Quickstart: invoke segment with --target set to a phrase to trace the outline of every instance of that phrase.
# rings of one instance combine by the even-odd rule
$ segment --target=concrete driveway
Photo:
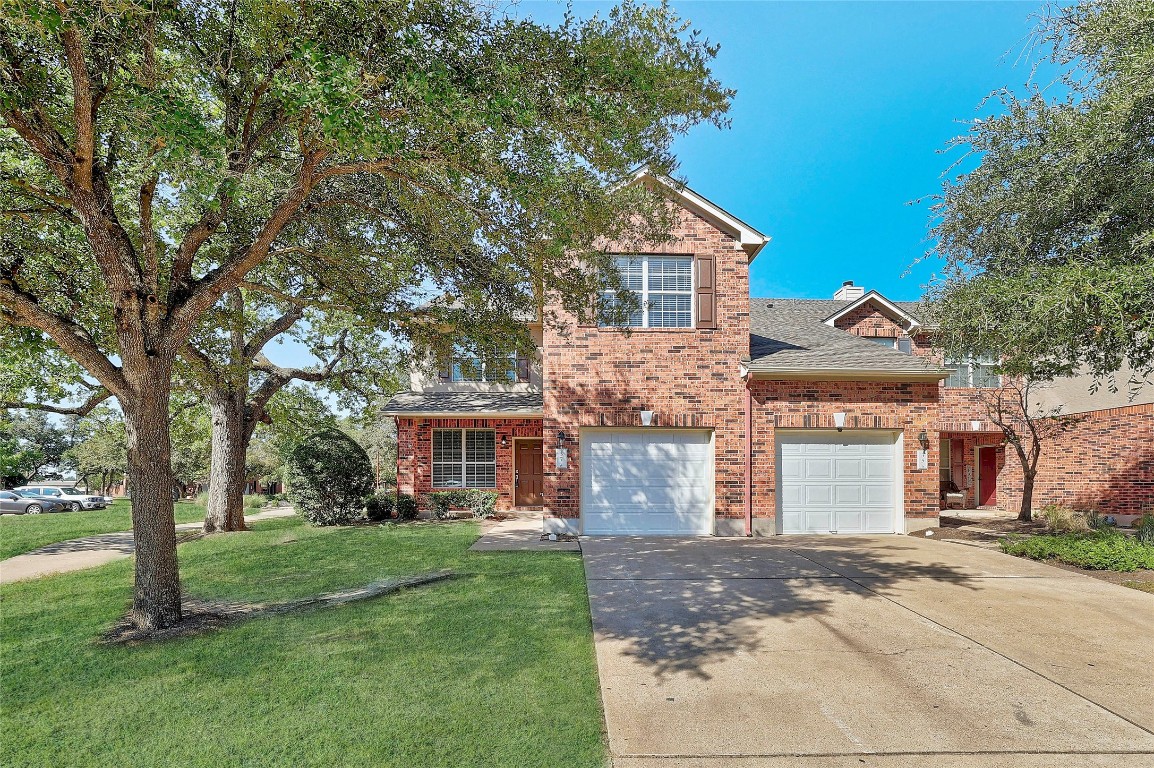
[[[582,538],[609,741],[615,766],[629,768],[740,768],[949,766],[955,768],[1074,766],[1154,766],[1154,596],[1039,564],[968,546],[900,536],[749,539]]]

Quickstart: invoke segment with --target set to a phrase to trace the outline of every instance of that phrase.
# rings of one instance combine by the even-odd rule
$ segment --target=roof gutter
[[[533,411],[529,412],[521,411],[455,412],[420,412],[398,411],[383,411],[380,415],[402,418],[436,418],[459,419],[479,419],[500,418],[504,419],[515,418],[543,418],[543,411]]]
[[[825,369],[803,368],[769,368],[765,369],[749,369],[749,378],[763,380],[801,380],[824,381],[851,381],[855,380],[878,381],[913,381],[936,382],[946,378],[951,374],[951,369],[933,369],[921,372],[915,371],[906,372],[872,369]]]

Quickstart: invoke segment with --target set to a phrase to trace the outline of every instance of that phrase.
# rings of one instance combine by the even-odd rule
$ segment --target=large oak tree
[[[447,291],[463,299],[456,322],[477,320],[468,307],[485,305],[500,317],[535,307],[534,292],[553,291],[574,311],[581,311],[606,258],[596,250],[597,237],[663,239],[669,227],[667,210],[653,194],[620,184],[637,163],[671,171],[673,137],[700,122],[720,123],[731,95],[709,73],[716,49],[688,29],[667,7],[620,6],[606,18],[567,21],[555,28],[505,17],[492,7],[459,0],[344,2],[340,0],[191,2],[178,0],[12,0],[0,12],[0,193],[5,216],[0,234],[0,312],[3,322],[41,332],[116,398],[125,415],[137,558],[132,618],[142,630],[170,625],[182,618],[171,495],[169,400],[176,361],[211,309],[232,292],[273,261],[289,273],[319,262],[317,252],[301,245],[306,233],[376,244],[354,261],[327,264],[335,281],[361,281],[368,296],[395,284],[391,237],[416,232],[428,248],[396,250],[413,290],[393,298],[398,306],[419,306],[429,291]]]
[[[1050,50],[1053,64],[1066,73],[1061,82],[1020,94],[999,91],[991,100],[1002,112],[976,122],[957,142],[977,164],[973,170],[948,180],[936,206],[932,236],[945,263],[944,279],[931,288],[940,344],[953,354],[998,354],[1007,372],[1040,381],[1084,370],[1113,386],[1116,373],[1132,371],[1140,381],[1154,370],[1154,4],[1150,0],[1094,0],[1052,11],[1040,22],[1037,50]]]

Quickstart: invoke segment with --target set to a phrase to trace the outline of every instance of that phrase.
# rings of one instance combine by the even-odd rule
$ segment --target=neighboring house
[[[691,190],[641,172],[637,182],[661,186],[681,215],[672,243],[621,251],[617,261],[627,287],[638,293],[642,308],[623,329],[584,323],[554,307],[559,323],[527,322],[539,350],[538,360],[450,360],[413,373],[411,391],[397,395],[385,410],[398,422],[398,490],[420,496],[444,488],[483,488],[497,491],[501,508],[543,508],[546,531],[586,534],[712,534],[728,536],[815,532],[848,533],[906,532],[934,525],[946,499],[965,506],[1009,506],[1020,489],[1020,472],[1006,456],[1001,433],[987,420],[981,390],[1000,385],[989,360],[940,364],[914,304],[895,302],[846,282],[829,301],[749,298],[749,265],[770,239]],[[1145,480],[1133,484],[1104,469],[1102,481],[1083,482],[1085,505],[1124,515],[1154,506],[1150,405],[1121,408],[1088,417],[1086,425],[1126,423],[1135,436],[1123,453],[1097,436],[1092,444],[1105,464],[1127,454],[1144,465]],[[1066,498],[1066,473],[1077,474],[1081,451],[1054,455],[1056,488],[1037,490],[1037,503]],[[1113,507],[1088,498],[1107,486],[1120,502]]]

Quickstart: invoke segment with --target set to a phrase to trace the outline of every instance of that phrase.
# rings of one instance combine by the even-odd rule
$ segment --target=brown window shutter
[[[528,382],[530,379],[530,362],[528,358],[523,356],[517,358],[517,380],[520,382]]]
[[[438,373],[438,378],[442,381],[449,381],[452,376],[452,366],[453,364],[451,356],[445,356],[440,362]]]
[[[714,257],[710,255],[696,257],[696,283],[697,319],[696,324],[697,328],[713,329],[717,328],[715,293],[715,282]]]
[[[600,305],[598,294],[591,294],[587,303],[587,307],[585,316],[578,317],[578,321],[577,325],[580,327],[595,327],[600,324],[598,317]]]

